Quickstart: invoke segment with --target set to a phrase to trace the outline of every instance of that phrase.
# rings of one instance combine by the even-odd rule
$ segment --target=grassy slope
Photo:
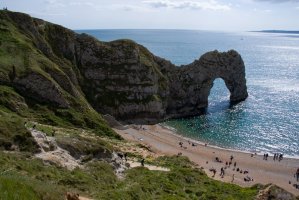
[[[217,181],[209,178],[199,169],[185,157],[161,157],[157,159],[146,159],[146,163],[166,167],[172,170],[168,172],[158,171],[149,171],[148,169],[141,167],[134,168],[127,171],[124,179],[121,180],[116,177],[111,166],[106,161],[91,161],[88,158],[84,169],[77,169],[70,171],[53,164],[49,164],[45,165],[42,161],[33,157],[31,153],[17,152],[4,153],[0,151],[0,199],[17,199],[21,196],[25,199],[33,199],[56,200],[63,199],[64,194],[68,191],[78,192],[83,196],[87,196],[96,199],[201,199],[217,199],[221,200],[230,199],[241,199],[245,200],[253,199],[258,190],[256,187],[248,188],[242,188],[238,186]],[[51,135],[52,130],[56,130],[55,136],[57,140],[72,147],[73,150],[81,154],[92,157],[93,153],[101,151],[105,149],[110,152],[124,145],[132,145],[122,141],[105,137],[100,137],[87,130],[63,128],[46,125],[37,124],[36,129]],[[129,158],[134,158],[141,159],[141,155],[129,154]],[[31,127],[34,123],[28,122],[26,126]],[[135,145],[134,149],[143,148],[139,145]]]
[[[74,97],[66,91],[61,88],[64,96],[70,102],[71,107],[67,109],[63,109],[47,104],[42,104],[37,102],[29,96],[21,96],[14,88],[13,79],[29,74],[33,72],[40,74],[49,80],[55,82],[51,76],[47,71],[54,71],[64,77],[67,77],[63,70],[70,70],[71,66],[67,64],[68,62],[53,55],[52,61],[48,58],[39,50],[35,46],[37,42],[34,37],[20,29],[10,18],[6,11],[0,11],[0,84],[0,110],[1,110],[7,113],[13,112],[24,118],[32,119],[39,122],[62,126],[73,126],[92,129],[100,135],[105,135],[120,138],[109,128],[100,115],[100,114],[93,110],[83,96],[79,94],[79,97]],[[5,131],[9,134],[13,134],[12,130],[6,129]],[[29,23],[31,18],[29,20],[23,23]],[[25,18],[29,16],[23,14]]]
[[[87,195],[96,199],[195,199],[208,199],[206,200],[217,199],[221,200],[230,199],[240,199],[245,200],[253,199],[257,192],[257,188],[244,188],[234,185],[215,181],[207,177],[202,171],[195,169],[189,161],[183,157],[179,158],[175,157],[160,158],[156,163],[161,163],[167,159],[167,166],[171,168],[171,172],[150,171],[143,167],[139,167],[128,170],[124,180],[117,179],[113,172],[112,167],[107,163],[99,161],[89,163],[85,170],[77,169],[70,171],[54,166],[46,166],[40,161],[28,156],[25,160],[26,154],[10,154],[0,153],[0,171],[9,170],[0,174],[0,199],[5,199],[7,194],[34,196],[38,199],[53,200],[63,199],[63,194],[67,191],[74,191],[78,192],[82,195]],[[22,186],[22,190],[16,190],[19,184]],[[10,198],[14,200],[19,198]]]

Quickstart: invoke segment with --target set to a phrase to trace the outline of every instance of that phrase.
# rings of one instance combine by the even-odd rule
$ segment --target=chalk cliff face
[[[201,58],[186,66],[177,67],[168,61],[154,55],[144,47],[130,40],[119,40],[111,42],[101,42],[86,34],[79,34],[57,25],[49,23],[39,19],[35,19],[25,14],[9,12],[1,12],[0,33],[6,37],[13,35],[12,40],[0,40],[1,53],[0,57],[15,51],[16,57],[6,57],[6,59],[17,59],[18,63],[12,61],[14,67],[8,62],[0,62],[0,83],[15,88],[23,97],[33,99],[36,103],[49,104],[54,108],[62,108],[66,109],[76,106],[94,109],[103,114],[110,114],[119,119],[126,122],[155,123],[167,118],[190,116],[200,114],[202,110],[208,106],[208,97],[215,78],[222,78],[231,94],[230,98],[231,102],[238,102],[246,99],[248,95],[246,85],[244,64],[240,55],[234,50],[223,53],[215,51],[204,54]]]

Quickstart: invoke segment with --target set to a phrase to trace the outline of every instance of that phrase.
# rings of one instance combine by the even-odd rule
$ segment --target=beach
[[[209,177],[211,177],[217,180],[236,184],[245,187],[249,187],[255,184],[267,184],[272,183],[296,195],[299,195],[299,189],[294,188],[293,184],[297,183],[294,175],[299,165],[299,160],[292,158],[283,158],[280,162],[277,160],[273,161],[273,155],[269,156],[267,160],[263,160],[263,155],[259,155],[247,152],[243,152],[225,149],[212,146],[193,140],[179,136],[172,130],[158,124],[156,125],[130,125],[126,130],[120,130],[115,128],[113,129],[126,140],[141,143],[149,147],[151,151],[159,155],[176,155],[181,154],[187,157],[205,171]],[[223,177],[220,176],[220,169],[223,168],[225,173]],[[213,173],[209,169],[216,169],[216,174],[214,178]],[[254,180],[248,181],[243,180],[246,177]],[[216,162],[216,157],[218,157],[221,162]],[[230,166],[225,163],[233,162]],[[236,161],[236,167],[233,166]],[[231,155],[233,158],[231,161]],[[181,141],[182,145],[179,144]]]

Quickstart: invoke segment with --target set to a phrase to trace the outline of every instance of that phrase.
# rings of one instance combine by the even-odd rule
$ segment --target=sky
[[[204,30],[227,31],[279,30],[299,30],[299,0],[0,0],[0,8],[7,7],[9,10],[28,13],[32,16],[65,26],[71,29],[181,29]]]

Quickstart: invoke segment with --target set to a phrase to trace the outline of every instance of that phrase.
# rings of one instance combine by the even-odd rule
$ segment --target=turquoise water
[[[264,33],[234,33],[199,31],[177,30],[88,30],[79,32],[86,32],[101,40],[106,41],[123,38],[132,39],[145,46],[156,55],[163,57],[178,65],[187,64],[200,57],[203,53],[216,49],[222,51],[233,49],[237,50],[243,57],[246,67],[246,74],[249,97],[246,101],[232,107],[229,104],[229,93],[222,79],[215,80],[209,99],[208,114],[188,119],[169,120],[163,124],[174,127],[178,134],[199,140],[216,146],[233,149],[258,152],[283,153],[289,156],[299,156],[299,35]]]

